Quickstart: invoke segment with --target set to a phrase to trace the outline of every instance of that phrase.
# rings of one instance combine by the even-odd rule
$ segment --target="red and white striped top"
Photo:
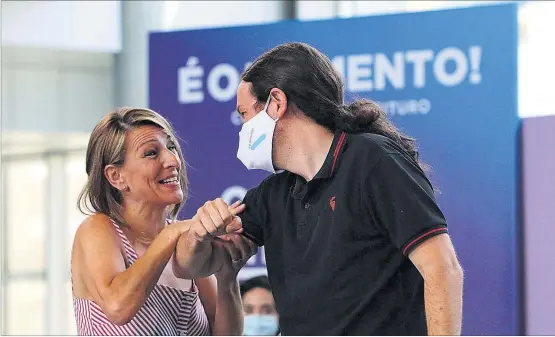
[[[129,323],[119,326],[110,322],[101,308],[94,301],[73,297],[73,303],[75,316],[79,335],[96,336],[146,335],[150,336],[163,335],[170,336],[183,335],[210,335],[209,323],[203,306],[193,283],[193,291],[186,291],[163,285],[156,284],[145,303]],[[114,221],[113,223],[125,247],[129,267],[138,257],[124,233]]]

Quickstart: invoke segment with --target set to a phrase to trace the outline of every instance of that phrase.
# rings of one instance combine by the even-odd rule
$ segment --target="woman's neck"
[[[167,207],[154,207],[150,205],[139,204],[130,202],[124,202],[122,214],[127,226],[128,226],[136,240],[145,244],[150,244],[159,233],[165,228],[167,219]]]

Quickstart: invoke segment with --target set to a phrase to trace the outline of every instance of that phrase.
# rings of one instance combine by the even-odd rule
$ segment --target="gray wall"
[[[112,54],[59,51],[29,48],[3,47],[2,52],[2,120],[3,131],[37,132],[57,133],[64,132],[88,132],[103,114],[114,106],[114,82],[113,78],[114,58]]]

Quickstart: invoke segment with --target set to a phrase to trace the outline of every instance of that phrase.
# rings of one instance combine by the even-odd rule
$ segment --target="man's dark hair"
[[[372,101],[363,99],[357,100],[350,104],[344,105],[344,89],[342,77],[334,68],[329,58],[313,47],[305,43],[294,42],[279,45],[259,56],[245,71],[242,76],[242,80],[252,84],[252,93],[260,103],[265,102],[272,88],[279,88],[286,94],[289,104],[293,104],[307,116],[316,122],[332,131],[342,130],[348,133],[373,133],[387,137],[396,143],[419,164],[419,157],[415,140],[399,131],[388,119],[386,114],[378,104]]]

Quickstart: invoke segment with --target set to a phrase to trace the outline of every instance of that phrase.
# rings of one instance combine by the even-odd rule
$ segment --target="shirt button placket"
[[[302,208],[304,211],[305,212],[301,212],[301,218],[299,222],[299,226],[303,227],[307,225],[308,210],[310,209],[310,205],[308,202],[304,202],[304,200],[301,204]]]

